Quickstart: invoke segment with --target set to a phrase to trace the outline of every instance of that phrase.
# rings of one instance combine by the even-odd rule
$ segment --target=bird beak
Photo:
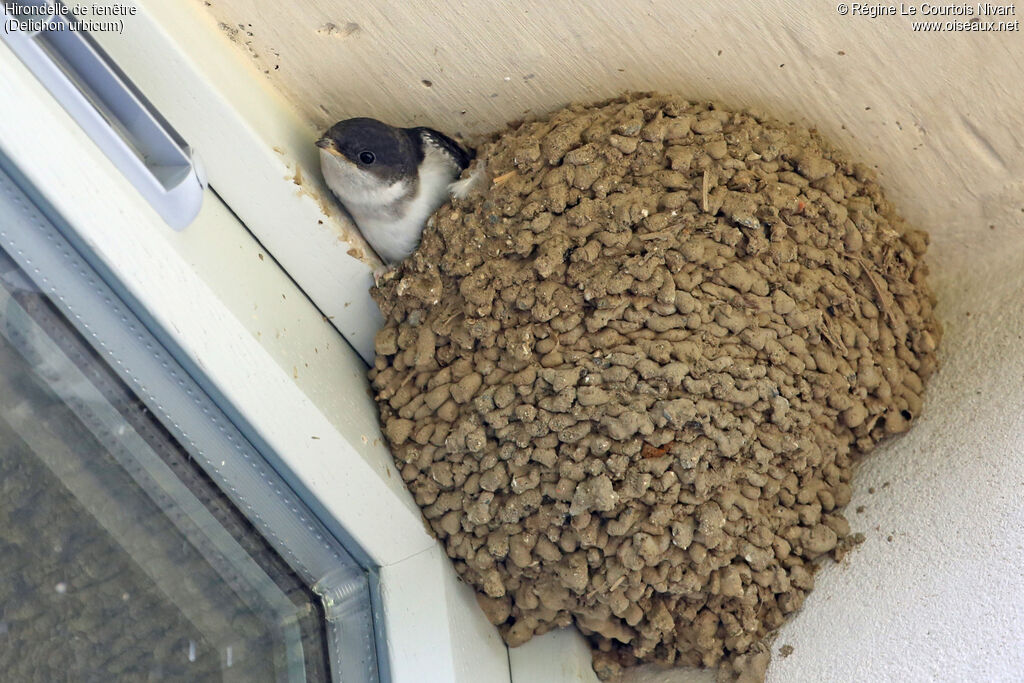
[[[316,141],[316,147],[327,150],[329,152],[337,153],[337,148],[336,148],[333,140],[327,137],[322,137]]]

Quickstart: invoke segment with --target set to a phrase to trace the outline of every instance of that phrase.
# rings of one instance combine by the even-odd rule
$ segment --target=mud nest
[[[921,411],[924,382],[933,371],[940,334],[922,260],[929,239],[896,215],[866,166],[848,161],[811,130],[677,97],[645,94],[564,109],[546,118],[514,125],[481,146],[477,162],[486,162],[486,188],[435,213],[416,252],[373,292],[387,320],[376,338],[376,363],[370,374],[384,429],[401,474],[461,576],[476,588],[485,613],[513,647],[553,628],[574,623],[592,642],[598,675],[611,678],[624,666],[646,661],[714,667],[726,678],[758,679],[767,665],[765,638],[801,606],[823,557],[839,558],[856,540],[841,512],[850,499],[853,461],[885,437],[906,431]]]

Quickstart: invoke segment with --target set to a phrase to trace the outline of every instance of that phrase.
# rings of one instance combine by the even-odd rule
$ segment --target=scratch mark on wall
[[[979,156],[984,159],[997,170],[1002,171],[1008,170],[1007,163],[1000,153],[998,148],[980,128],[966,116],[961,114],[960,119],[969,135],[968,140]]]

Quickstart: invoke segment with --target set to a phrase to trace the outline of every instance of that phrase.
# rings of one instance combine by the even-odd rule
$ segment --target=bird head
[[[371,118],[353,118],[340,121],[326,131],[316,144],[320,148],[321,162],[326,177],[329,172],[336,181],[331,186],[345,205],[352,203],[367,204],[382,199],[415,180],[418,165],[423,159],[422,147],[418,138],[407,129],[394,127]]]

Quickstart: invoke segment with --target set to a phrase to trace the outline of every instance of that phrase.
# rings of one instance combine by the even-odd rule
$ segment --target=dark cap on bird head
[[[316,144],[322,149],[344,158],[364,171],[386,178],[392,179],[416,174],[418,164],[423,160],[423,151],[419,137],[410,129],[397,128],[371,118],[354,118],[340,121],[326,131]]]

